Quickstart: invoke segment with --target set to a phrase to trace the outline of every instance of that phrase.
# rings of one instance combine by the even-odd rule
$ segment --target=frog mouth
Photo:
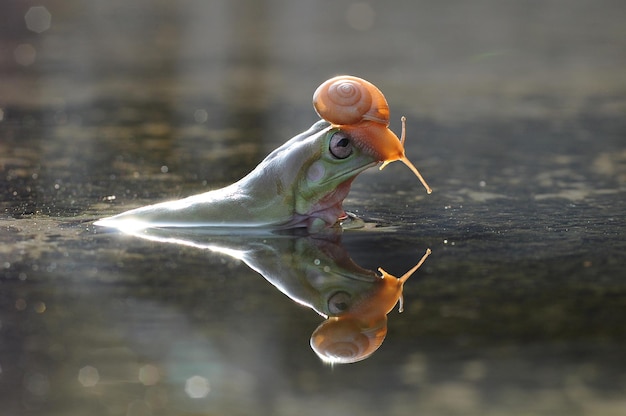
[[[355,178],[354,176],[341,183],[336,187],[313,204],[309,209],[305,215],[312,218],[320,218],[327,224],[332,225],[342,218],[346,217],[346,214],[343,208],[343,201],[349,193],[352,182]]]
[[[376,161],[370,161],[353,169],[341,173],[327,178],[319,183],[320,186],[326,186],[330,184],[339,182],[339,186],[347,181],[351,181],[355,179],[360,173],[372,167],[376,166],[380,162]]]

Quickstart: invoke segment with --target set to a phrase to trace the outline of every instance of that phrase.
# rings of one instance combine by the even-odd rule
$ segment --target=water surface
[[[227,414],[232,415],[352,414],[425,415],[619,415],[626,407],[626,282],[623,277],[626,223],[626,123],[624,33],[626,10],[620,1],[578,2],[413,2],[334,2],[332,8],[307,2],[243,1],[46,2],[50,26],[40,8],[27,20],[28,4],[0,5],[0,377],[0,402],[6,414],[67,415]],[[433,253],[404,287],[404,313],[390,312],[385,341],[371,357],[356,364],[328,366],[308,346],[312,331],[325,319],[312,309],[295,302],[240,259],[205,248],[149,240],[93,226],[94,220],[140,206],[190,195],[229,184],[246,174],[270,151],[317,120],[309,99],[319,83],[340,72],[364,77],[381,87],[391,106],[393,130],[399,131],[401,114],[408,117],[407,153],[435,191],[428,196],[409,170],[398,163],[359,175],[344,206],[369,224],[365,229],[345,231],[336,244],[360,267],[373,271],[380,267],[399,277],[430,247]],[[265,243],[292,258],[309,261],[297,251],[297,237],[287,243]]]

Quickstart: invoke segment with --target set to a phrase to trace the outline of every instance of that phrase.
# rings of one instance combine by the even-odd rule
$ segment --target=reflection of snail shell
[[[310,343],[311,347],[322,360],[329,363],[351,363],[362,360],[368,357],[378,349],[384,340],[387,331],[386,320],[387,322],[386,314],[382,319],[375,322],[373,326],[369,327],[364,327],[362,322],[347,317],[339,318],[329,318],[317,327],[311,337]]]
[[[357,77],[343,75],[329,79],[319,86],[313,96],[313,104],[319,116],[334,125],[351,125],[367,120],[378,122],[387,126],[389,122],[389,108],[385,97],[377,87],[367,81]]]

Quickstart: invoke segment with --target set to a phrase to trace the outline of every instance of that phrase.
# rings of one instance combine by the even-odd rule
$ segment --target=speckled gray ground
[[[0,5],[0,403],[5,415],[150,415],[194,414],[263,415],[353,414],[366,415],[622,415],[626,410],[626,279],[626,117],[626,7],[622,1],[452,1],[331,2],[328,6],[306,1],[133,1],[45,1],[52,26],[38,34],[25,24],[45,24],[45,13],[39,9],[26,20],[27,1]],[[405,313],[390,313],[387,339],[374,356],[358,364],[328,368],[308,348],[310,333],[322,320],[315,312],[294,303],[242,262],[208,250],[149,241],[93,227],[93,220],[137,206],[205,191],[236,181],[272,149],[316,120],[309,97],[320,82],[336,73],[351,73],[369,79],[385,91],[397,131],[401,114],[408,116],[407,153],[435,190],[430,196],[400,163],[364,173],[357,180],[344,206],[377,227],[343,233],[343,246],[359,266],[403,274],[429,246],[434,253],[405,286]]]

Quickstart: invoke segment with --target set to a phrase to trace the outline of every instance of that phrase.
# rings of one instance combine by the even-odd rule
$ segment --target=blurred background
[[[395,104],[392,109],[408,107],[423,116],[451,119],[466,117],[504,115],[544,116],[547,110],[560,114],[581,111],[591,97],[611,96],[610,102],[595,104],[616,107],[623,84],[623,38],[624,8],[620,1],[453,1],[442,3],[430,1],[352,2],[206,1],[173,2],[140,0],[131,3],[94,1],[48,1],[44,3],[8,0],[2,7],[2,101],[67,106],[89,103],[95,97],[168,102],[176,109],[190,100],[219,100],[225,113],[230,106],[268,109],[279,100],[300,104],[320,82],[337,73],[357,74],[378,84]],[[524,97],[527,106],[521,106],[511,99]],[[543,96],[554,96],[553,101],[539,99]]]
[[[0,6],[0,407],[6,415],[306,415],[310,414],[467,415],[622,415],[626,410],[626,282],[623,277],[626,220],[626,3],[616,0],[476,0],[472,1],[394,0],[390,1],[164,0],[4,0]],[[407,115],[407,153],[435,191],[427,196],[410,172],[399,164],[360,175],[344,205],[381,229],[345,233],[342,245],[359,266],[403,274],[429,246],[434,253],[405,287],[405,313],[390,313],[387,339],[376,355],[358,364],[330,367],[313,355],[307,340],[321,319],[315,312],[294,303],[240,261],[209,251],[136,239],[92,227],[93,220],[135,207],[207,191],[236,181],[257,165],[267,153],[317,120],[311,105],[311,94],[323,80],[345,72],[374,82],[388,98],[394,132],[400,129],[400,115]]]

